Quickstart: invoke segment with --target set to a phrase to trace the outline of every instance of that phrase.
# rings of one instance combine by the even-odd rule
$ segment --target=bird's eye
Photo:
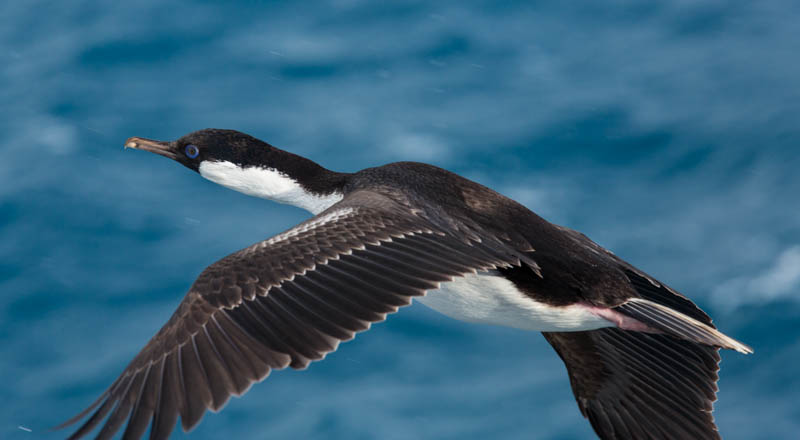
[[[185,148],[185,152],[186,156],[193,159],[197,157],[199,155],[199,151],[198,147],[192,144],[188,144]]]

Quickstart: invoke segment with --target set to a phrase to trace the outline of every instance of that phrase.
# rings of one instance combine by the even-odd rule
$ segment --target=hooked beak
[[[124,144],[125,149],[130,148],[152,152],[175,160],[178,157],[172,148],[171,143],[143,138],[137,137],[131,137],[126,140],[125,146]]]

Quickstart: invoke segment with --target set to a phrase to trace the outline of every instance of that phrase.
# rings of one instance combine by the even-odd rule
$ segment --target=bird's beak
[[[151,152],[173,159],[177,159],[177,156],[173,150],[171,143],[143,138],[137,137],[131,137],[126,140],[124,147],[138,149]]]

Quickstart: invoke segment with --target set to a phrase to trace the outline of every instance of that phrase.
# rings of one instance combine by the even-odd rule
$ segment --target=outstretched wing
[[[411,302],[411,298],[468,273],[534,262],[496,238],[442,232],[418,215],[409,213],[387,197],[362,190],[352,194],[319,215],[283,233],[235,253],[211,265],[199,276],[171,318],[140,352],[115,381],[90,407],[60,427],[74,423],[94,410],[93,414],[70,438],[82,438],[105,419],[97,438],[110,438],[128,421],[123,439],[139,439],[151,424],[150,439],[167,439],[180,416],[184,431],[196,426],[207,409],[219,410],[232,395],[241,395],[255,382],[264,379],[271,370],[289,366],[299,369],[335,350],[341,341],[345,341]]]
[[[603,439],[720,439],[712,415],[712,404],[716,400],[718,363],[720,359],[717,348],[677,339],[669,335],[643,333],[610,328],[591,331],[543,333],[565,363],[576,400],[582,413],[590,422],[598,436]]]
[[[690,300],[637,272],[625,270],[631,284],[644,301],[632,300],[614,309],[667,332],[660,335],[611,328],[571,333],[543,333],[565,363],[576,400],[583,415],[587,418],[601,439],[720,439],[711,413],[716,396],[720,356],[718,345],[743,351],[749,348],[716,331],[709,317]],[[650,317],[654,308],[666,310],[662,315],[679,317],[665,324],[661,320]],[[702,330],[702,338],[695,335]]]

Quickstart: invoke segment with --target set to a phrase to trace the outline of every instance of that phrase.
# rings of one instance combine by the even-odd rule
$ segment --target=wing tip
[[[76,423],[85,417],[101,404],[109,395],[108,389],[107,391],[103,393],[90,405],[79,413],[67,420],[55,426],[47,428],[47,432],[52,432],[64,429]]]

